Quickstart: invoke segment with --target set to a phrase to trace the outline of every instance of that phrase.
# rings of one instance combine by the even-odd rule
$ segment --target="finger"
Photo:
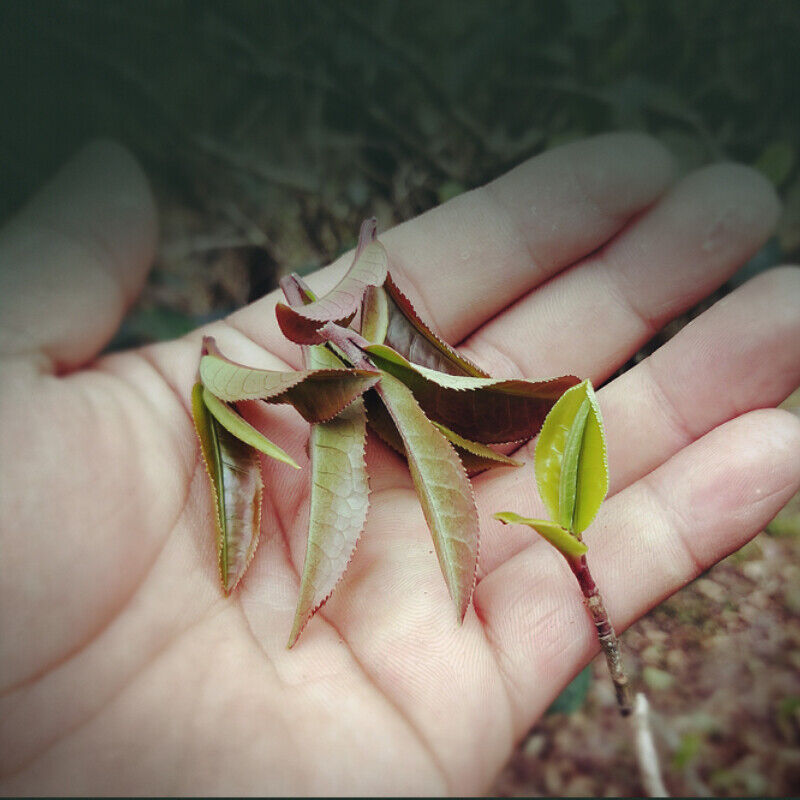
[[[666,461],[679,450],[727,420],[754,409],[780,404],[800,383],[800,270],[790,267],[773,270],[749,282],[691,322],[660,349],[598,392],[607,438],[611,496]],[[492,512],[509,509],[538,518],[546,514],[529,468],[504,474],[487,474],[473,482],[487,519],[482,531],[480,575],[487,574],[527,545],[529,538],[522,529],[506,529],[491,519]],[[530,445],[514,457],[533,459],[533,449]]]
[[[566,266],[600,246],[624,226],[628,219],[655,201],[670,183],[673,169],[670,155],[654,140],[639,134],[611,134],[560,147],[532,159],[491,183],[461,196],[381,235],[390,255],[390,268],[404,291],[447,340],[459,340],[513,301]],[[294,349],[283,341],[275,324],[273,308],[277,296],[273,294],[228,318],[253,339],[287,359],[296,359]],[[346,255],[331,267],[311,277],[310,282],[315,291],[324,291],[334,284],[353,256]]]
[[[618,632],[666,597],[756,534],[800,487],[800,423],[791,414],[778,410],[759,410],[726,423],[675,455],[656,471],[607,501],[586,536],[589,564]],[[545,542],[537,541],[481,581],[474,595],[475,608],[493,648],[512,699],[518,735],[548,706],[556,692],[598,651],[596,633],[583,604],[581,592],[564,560]]]
[[[777,406],[800,385],[800,269],[788,267],[769,271],[746,284],[722,300],[683,329],[663,347],[615,381],[603,395],[603,409],[609,421],[607,428],[609,460],[614,466],[611,491],[617,491],[651,471],[671,455],[725,421],[757,408]]]
[[[518,373],[529,377],[570,373],[590,377],[596,382],[606,378],[667,322],[720,286],[763,244],[775,226],[780,208],[772,185],[753,169],[726,164],[707,167],[685,178],[647,212],[601,250],[520,301],[467,340],[464,350],[494,374]]]
[[[43,354],[55,370],[72,369],[92,358],[112,336],[124,312],[140,290],[155,250],[156,223],[153,199],[142,172],[129,153],[115,143],[97,142],[85,148],[55,176],[52,182],[11,220],[0,235],[0,354],[27,355]]]

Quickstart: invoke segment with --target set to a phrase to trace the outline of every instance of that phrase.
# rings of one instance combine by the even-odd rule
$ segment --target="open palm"
[[[112,144],[88,148],[6,228],[0,241],[0,350],[2,354],[0,592],[0,786],[5,793],[476,793],[486,789],[519,738],[598,647],[569,568],[548,546],[490,519],[497,509],[541,516],[528,447],[519,452],[527,466],[485,474],[474,481],[482,532],[475,603],[459,628],[410,478],[400,459],[373,440],[367,449],[372,491],[368,523],[345,579],[290,652],[286,650],[305,549],[308,475],[267,460],[263,543],[235,595],[223,598],[217,581],[212,503],[188,409],[203,333],[212,333],[230,358],[265,368],[300,367],[300,349],[281,338],[274,317],[275,293],[183,340],[97,358],[143,280],[155,243],[154,209],[144,179],[128,155]],[[537,378],[570,372],[602,383],[664,324],[722,284],[767,238],[778,214],[776,199],[763,178],[743,167],[718,164],[674,182],[670,159],[652,139],[620,133],[549,151],[498,180],[382,235],[397,282],[441,333],[494,375]],[[757,532],[799,487],[800,424],[788,413],[765,408],[779,403],[800,381],[800,272],[785,268],[760,276],[711,308],[650,357],[599,391],[609,444],[611,496],[587,534],[590,563],[620,629]],[[292,409],[249,405],[246,416],[304,465],[308,427]],[[333,286],[345,267],[342,261],[310,277],[316,292]]]

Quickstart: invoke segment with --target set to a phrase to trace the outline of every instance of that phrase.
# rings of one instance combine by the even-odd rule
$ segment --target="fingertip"
[[[765,409],[755,412],[763,418],[764,430],[763,434],[765,445],[774,457],[773,469],[780,475],[786,475],[787,490],[794,491],[800,490],[800,457],[800,417],[788,409],[780,408]]]
[[[778,309],[788,313],[794,322],[800,323],[800,266],[792,264],[783,264],[770,268],[755,276],[743,285],[755,288],[766,295],[778,299]]]
[[[604,209],[609,215],[628,216],[654,202],[674,181],[676,174],[676,162],[670,151],[657,139],[647,134],[634,131],[621,131],[596,136],[575,145],[583,148],[583,170],[578,176],[589,201]]]
[[[0,352],[45,355],[48,369],[63,372],[80,366],[96,354],[113,335],[125,311],[133,303],[145,280],[155,254],[157,239],[156,209],[149,183],[134,157],[120,144],[102,139],[84,146],[0,232],[0,312],[5,324],[0,330]]]
[[[791,373],[800,370],[800,362],[797,357],[800,352],[800,269],[796,266],[781,265],[767,270],[749,280],[729,296],[728,304],[741,300],[748,303],[751,309],[757,309],[761,318],[756,321],[763,327],[764,319],[768,319],[771,329],[775,331],[776,349],[785,351],[791,361],[786,365]],[[775,352],[776,357],[783,353]]]
[[[773,185],[758,171],[745,165],[729,162],[720,162],[701,168],[684,179],[670,198],[674,207],[682,206],[687,216],[704,226],[700,246],[706,254],[725,253],[732,245],[743,253],[752,254],[762,245],[774,230],[781,212],[781,204]]]
[[[92,241],[102,252],[105,261],[119,280],[127,297],[132,300],[139,291],[156,253],[158,234],[156,203],[147,177],[133,154],[118,142],[108,139],[95,139],[83,146],[56,174],[49,184],[30,201],[23,213],[47,221],[57,221],[58,227],[74,237]]]
[[[702,567],[709,566],[747,542],[771,520],[800,488],[800,420],[784,409],[763,408],[749,412],[718,427],[673,459],[675,465],[681,465],[683,478],[674,478],[675,484],[681,486],[676,505],[694,511],[696,530],[684,531],[683,538],[696,563]],[[665,475],[670,475],[674,470],[673,462],[668,462]]]

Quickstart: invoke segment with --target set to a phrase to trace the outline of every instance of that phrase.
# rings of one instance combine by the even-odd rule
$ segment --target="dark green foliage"
[[[711,0],[647,3],[619,0],[572,0],[566,3],[484,2],[480,0],[381,2],[258,3],[250,0],[222,3],[55,0],[11,0],[0,5],[0,70],[7,77],[0,136],[6,155],[0,168],[4,215],[86,138],[99,133],[120,137],[147,159],[173,188],[189,199],[211,186],[251,198],[278,189],[300,197],[343,198],[361,213],[375,195],[395,192],[402,173],[403,196],[388,198],[403,218],[493,176],[513,162],[559,141],[621,127],[642,128],[669,141],[689,163],[723,155],[764,166],[778,180],[789,182],[798,169],[795,149],[800,138],[796,45],[800,38],[800,5],[785,1]],[[333,248],[343,237],[322,237],[317,244]]]

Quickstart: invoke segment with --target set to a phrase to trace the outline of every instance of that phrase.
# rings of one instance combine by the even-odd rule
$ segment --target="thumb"
[[[53,372],[77,368],[92,358],[112,337],[124,313],[140,291],[153,257],[157,239],[155,206],[146,178],[131,154],[114,142],[96,141],[86,147],[57,173],[51,183],[16,215],[0,233],[0,355],[44,356]]]

